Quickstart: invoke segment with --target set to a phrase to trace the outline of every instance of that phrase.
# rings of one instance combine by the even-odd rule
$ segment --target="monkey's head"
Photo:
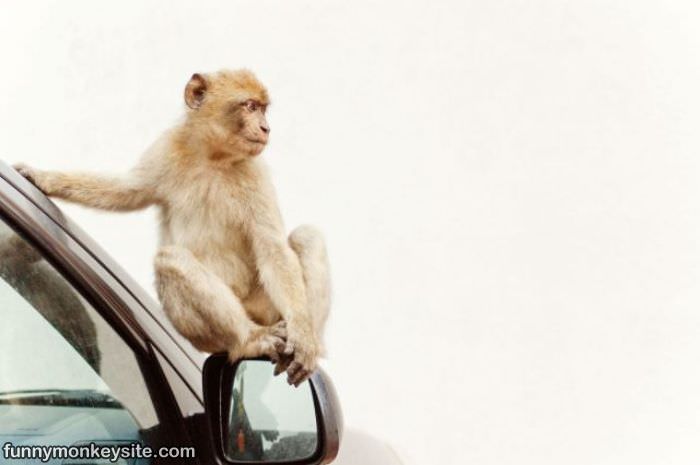
[[[211,156],[217,158],[225,158],[237,161],[260,154],[267,145],[270,129],[265,116],[269,100],[267,91],[251,71],[243,70],[229,71],[225,70],[212,74],[193,74],[185,89],[185,102],[188,108],[187,124],[198,141],[205,143]]]

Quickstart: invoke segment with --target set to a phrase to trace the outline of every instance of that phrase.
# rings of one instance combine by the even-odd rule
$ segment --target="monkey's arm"
[[[298,257],[284,239],[273,236],[266,231],[258,230],[257,237],[253,238],[253,250],[256,257],[256,264],[261,282],[274,304],[280,311],[285,320],[290,321],[296,319],[309,319],[305,308],[306,297],[301,266]]]
[[[250,229],[251,242],[261,283],[275,306],[280,312],[287,323],[287,353],[294,352],[294,360],[287,369],[290,381],[296,384],[309,376],[316,366],[316,360],[320,354],[320,344],[313,328],[312,319],[307,304],[307,298],[302,269],[298,257],[287,242],[276,205],[257,205],[253,210],[253,219]]]
[[[65,173],[39,170],[22,164],[18,164],[13,167],[47,195],[98,209],[121,211],[130,211],[144,208],[156,202],[154,185],[141,169],[137,168],[128,174],[120,176],[111,176],[81,173]]]

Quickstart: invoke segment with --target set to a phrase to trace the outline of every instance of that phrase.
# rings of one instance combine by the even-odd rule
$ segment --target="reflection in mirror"
[[[240,361],[234,377],[230,404],[228,428],[224,437],[227,458],[233,461],[249,462],[272,461],[299,461],[313,457],[318,447],[318,432],[314,402],[310,384],[307,380],[297,388],[288,385],[284,377],[273,375],[274,366],[269,361]]]

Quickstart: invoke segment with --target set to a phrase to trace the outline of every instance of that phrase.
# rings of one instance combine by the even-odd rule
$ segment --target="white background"
[[[329,243],[335,283],[335,300],[328,331],[329,358],[326,364],[339,389],[348,427],[387,442],[406,464],[694,464],[700,460],[700,96],[700,17],[697,2],[639,1],[256,1],[238,2],[16,2],[0,11],[0,157],[41,167],[116,172],[128,169],[146,146],[183,113],[182,90],[191,73],[243,66],[253,69],[270,88],[272,137],[267,153],[288,227],[310,221],[323,229]],[[66,205],[66,210],[151,292],[156,223],[153,211],[124,215],[97,213]]]

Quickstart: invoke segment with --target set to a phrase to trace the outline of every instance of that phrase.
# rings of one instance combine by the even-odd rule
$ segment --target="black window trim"
[[[129,306],[115,290],[86,259],[86,252],[54,222],[25,197],[17,193],[4,179],[0,178],[0,219],[17,234],[38,250],[44,259],[52,265],[91,306],[117,334],[124,343],[133,351],[160,425],[182,444],[191,444],[176,399],[153,351],[152,341],[130,312]],[[188,383],[183,379],[184,384],[189,387]]]
[[[164,358],[173,366],[177,366],[177,374],[203,407],[203,397],[201,381],[201,367],[163,325],[153,312],[152,303],[148,302],[148,296],[141,295],[123,282],[125,273],[107,256],[98,256],[82,242],[87,241],[90,246],[90,238],[63,216],[61,211],[40,192],[12,169],[0,160],[0,215],[8,225],[39,250],[42,254],[93,306],[130,346],[141,354],[149,354],[149,344],[155,344]],[[19,187],[21,182],[37,193],[27,192]],[[186,360],[190,363],[173,365],[172,359]],[[137,316],[132,312],[134,308],[143,309]],[[117,275],[108,267],[109,263],[117,269]],[[47,212],[46,205],[39,205],[42,201],[52,207]],[[148,327],[148,331],[144,330],[144,325]]]

